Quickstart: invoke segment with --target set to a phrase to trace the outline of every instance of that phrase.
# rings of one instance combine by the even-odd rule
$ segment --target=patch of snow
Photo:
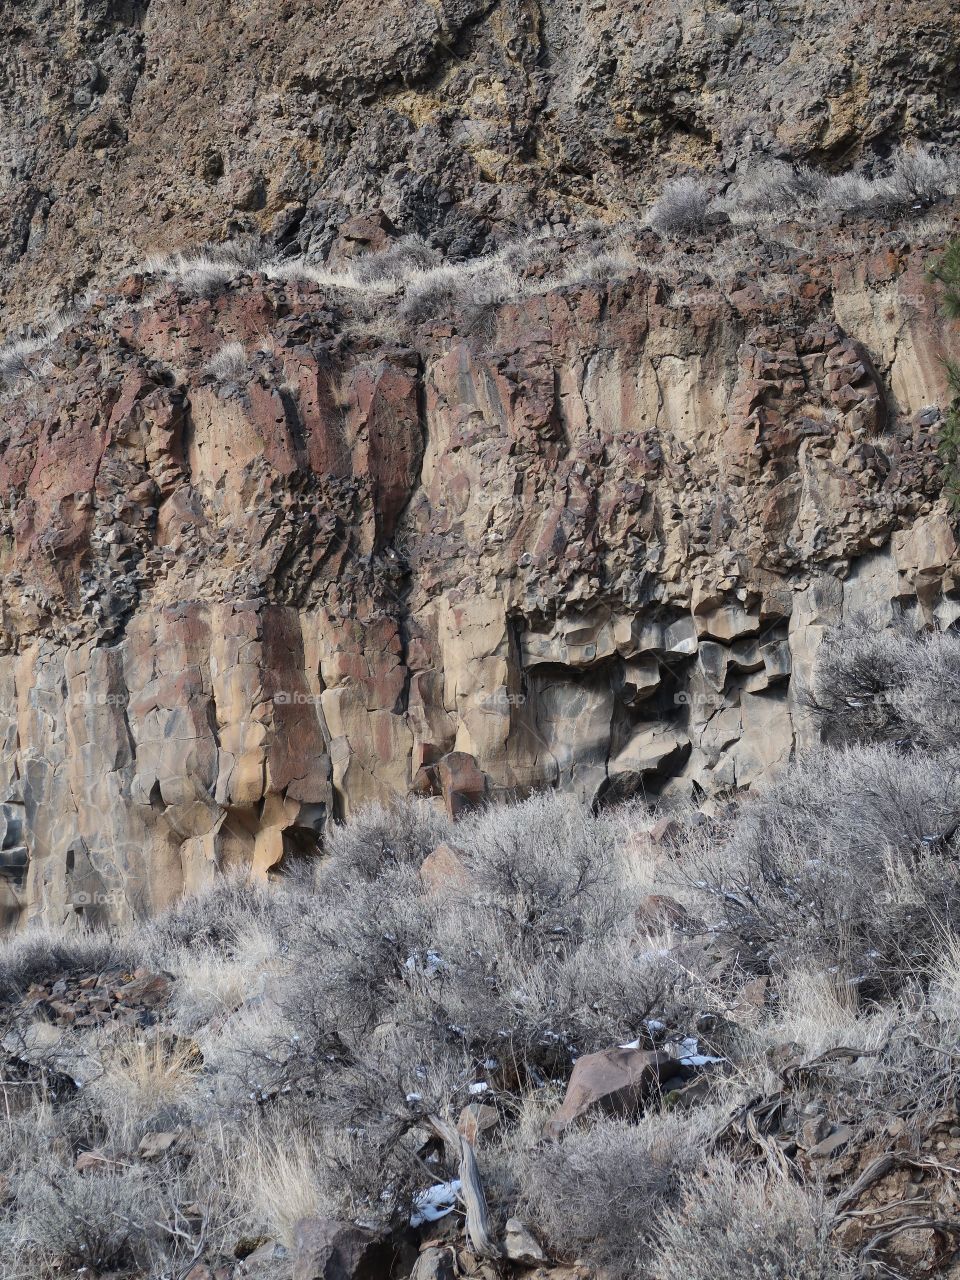
[[[726,1060],[722,1057],[712,1056],[699,1053],[699,1040],[695,1037],[686,1037],[677,1044],[671,1046],[678,1054],[679,1061],[683,1066],[697,1067],[720,1063]]]
[[[442,957],[432,949],[428,949],[424,954],[414,952],[405,960],[405,968],[410,971],[414,971],[419,968],[427,977],[433,977],[445,967]]]
[[[436,1185],[417,1195],[414,1202],[415,1206],[410,1216],[410,1227],[418,1227],[424,1223],[437,1221],[451,1212],[455,1207],[461,1188],[461,1182],[458,1178]]]

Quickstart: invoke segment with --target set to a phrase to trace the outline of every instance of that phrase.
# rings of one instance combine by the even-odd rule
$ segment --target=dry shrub
[[[140,961],[139,947],[131,940],[103,930],[66,934],[53,928],[36,925],[22,934],[0,941],[0,1001],[17,999],[33,984],[68,973],[95,973],[110,969],[133,969]]]
[[[839,742],[891,741],[939,753],[955,751],[960,740],[960,635],[935,631],[918,636],[905,626],[876,631],[863,619],[857,619],[833,632],[825,641],[817,662],[807,702],[820,717],[828,740]]]
[[[233,954],[239,943],[256,927],[280,936],[285,928],[291,904],[287,898],[273,891],[270,887],[244,873],[223,875],[207,890],[182,899],[155,918],[143,932],[144,946],[152,962],[162,968],[167,957],[187,949],[199,952],[213,948]]]
[[[829,177],[824,185],[821,200],[821,207],[825,212],[836,214],[848,212],[862,215],[875,211],[877,206],[878,192],[876,185],[863,175],[853,172],[849,172]]]
[[[147,258],[142,267],[145,273],[157,276],[179,286],[186,294],[196,297],[209,298],[238,283],[243,276],[261,269],[266,265],[267,255],[264,245],[255,237],[243,237],[237,240],[218,243],[207,242],[194,251],[184,250],[165,255],[156,253]]]
[[[339,874],[329,866],[312,904],[302,901],[302,915],[287,939],[293,971],[291,985],[283,996],[296,1022],[307,1024],[319,1038],[337,1044],[361,1039],[384,1018],[397,999],[397,986],[428,960],[434,930],[435,908],[422,894],[418,873],[411,867],[394,868],[375,881]],[[316,975],[323,973],[323,983],[316,982]]]
[[[365,808],[347,823],[331,825],[325,834],[324,851],[335,865],[338,874],[356,875],[365,880],[373,880],[393,867],[409,866],[418,867],[427,855],[440,843],[451,838],[451,825],[447,818],[429,803],[409,799],[397,801],[389,806],[374,804]]]
[[[417,1029],[424,1048],[442,1059],[450,1053],[479,1062],[495,1059],[507,1075],[532,1073],[538,1080],[568,1068],[575,1055],[641,1034],[644,1020],[665,1001],[678,977],[668,958],[633,945],[631,922],[637,895],[617,849],[623,829],[605,816],[596,817],[566,797],[537,796],[520,805],[493,808],[460,824],[453,834],[472,877],[469,888],[454,886],[441,895],[426,893],[415,866],[428,842],[381,842],[377,814],[368,819],[377,838],[369,843],[344,828],[344,866],[335,851],[323,865],[314,899],[302,898],[300,916],[287,938],[293,976],[284,996],[287,1014],[316,1054],[366,1053],[370,1030],[391,1022]]]
[[[236,382],[250,375],[250,366],[243,343],[231,342],[223,345],[220,349],[207,363],[204,368],[204,373],[219,383]]]
[[[739,1280],[840,1280],[855,1273],[828,1242],[829,1215],[819,1197],[790,1182],[740,1170],[726,1158],[713,1158],[685,1185],[679,1206],[666,1210],[658,1224],[655,1259],[642,1273],[651,1280],[717,1280],[721,1277],[735,1277]]]
[[[840,174],[830,178],[824,183],[821,204],[828,211],[861,214],[894,214],[915,205],[925,207],[953,193],[956,188],[956,163],[923,147],[899,149],[893,153],[886,173],[871,179],[855,173]]]
[[[380,281],[401,282],[411,275],[441,265],[441,255],[416,233],[400,237],[382,251],[359,258],[352,266],[352,275],[361,283]]]
[[[523,1175],[523,1211],[554,1254],[571,1259],[581,1257],[606,1271],[613,1280],[633,1280],[644,1274],[643,1262],[657,1233],[661,1215],[679,1202],[684,1185],[704,1161],[704,1149],[713,1115],[710,1108],[688,1115],[648,1115],[635,1124],[603,1119],[567,1134],[559,1143],[544,1145],[532,1155]]]
[[[916,204],[928,205],[953,193],[956,189],[957,165],[954,159],[939,155],[922,146],[899,147],[892,157],[888,174],[881,180],[883,188],[882,202],[893,210]]]
[[[749,796],[702,857],[693,856],[691,874],[714,902],[721,925],[742,941],[742,961],[754,968],[784,974],[800,964],[818,966],[858,985],[862,993],[891,994],[922,973],[939,954],[943,930],[960,924],[960,889],[953,835],[960,816],[956,771],[932,757],[880,745],[822,750],[799,759],[769,786]]]
[[[311,888],[296,889],[297,910],[285,936],[287,975],[279,993],[284,1031],[251,1051],[247,1081],[251,1095],[279,1092],[286,1113],[337,1164],[341,1187],[366,1216],[380,1220],[402,1212],[424,1180],[417,1152],[429,1114],[441,1113],[453,1121],[480,1088],[513,1109],[530,1089],[566,1077],[577,1054],[645,1035],[644,1021],[687,980],[670,957],[635,944],[629,926],[635,901],[634,886],[618,851],[626,827],[618,820],[593,815],[566,796],[549,795],[483,812],[461,823],[452,833],[473,880],[470,890],[453,884],[442,892],[426,891],[417,867],[426,846],[420,825],[398,840],[394,817],[385,840],[382,811],[340,831]],[[331,1134],[349,1143],[335,1153]]]
[[[809,208],[822,194],[825,177],[806,166],[795,167],[779,160],[766,160],[758,163],[743,176],[718,205],[729,211],[732,221],[738,223],[750,222],[764,216],[787,217]]]
[[[238,924],[228,952],[221,947],[181,947],[166,953],[163,966],[174,978],[173,1007],[177,1025],[187,1032],[206,1026],[216,1017],[224,1017],[261,993],[270,975],[277,968],[280,944],[277,934],[261,922],[251,921],[248,925]]]
[[[14,340],[0,346],[0,383],[13,387],[21,378],[36,376],[32,359],[50,343],[44,338],[24,338]]]
[[[710,195],[705,185],[695,177],[685,176],[668,182],[658,198],[651,207],[647,218],[649,225],[662,234],[668,236],[695,234],[703,230],[710,201]]]
[[[898,148],[891,156],[885,171],[874,177],[853,171],[834,175],[823,174],[804,166],[796,166],[771,158],[761,159],[718,201],[716,207],[729,213],[732,222],[741,225],[789,217],[801,217],[808,220],[823,214],[834,215],[845,213],[863,216],[880,215],[892,216],[912,208],[924,208],[954,193],[957,188],[957,165],[954,158],[917,146]]]
[[[163,1213],[163,1198],[151,1173],[143,1168],[127,1168],[86,1176],[70,1168],[51,1166],[24,1179],[16,1200],[19,1211],[19,1247],[28,1256],[57,1274],[65,1267],[91,1270],[92,1274],[147,1266],[158,1245],[157,1219]]]

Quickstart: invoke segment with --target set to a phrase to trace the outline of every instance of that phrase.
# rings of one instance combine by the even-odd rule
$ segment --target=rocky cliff
[[[801,691],[822,631],[859,612],[950,625],[960,613],[955,535],[941,498],[937,435],[945,403],[945,335],[926,268],[954,227],[943,217],[893,230],[863,222],[846,239],[808,228],[773,237],[721,227],[676,252],[648,230],[620,234],[615,250],[574,234],[524,247],[507,297],[494,259],[466,269],[409,272],[389,288],[288,263],[166,262],[106,289],[40,349],[25,352],[3,395],[0,720],[5,916],[10,925],[36,914],[94,919],[149,911],[233,865],[265,870],[314,847],[327,819],[413,789],[450,806],[557,785],[591,800],[630,794],[677,803],[756,783],[811,735]],[[340,236],[338,253],[361,236],[354,220]]]
[[[9,322],[23,322],[141,260],[145,252],[258,232],[301,252],[326,253],[346,217],[379,206],[404,230],[421,232],[454,256],[474,255],[502,238],[591,216],[616,223],[637,210],[671,172],[691,166],[722,176],[760,152],[837,169],[874,160],[902,137],[956,144],[960,130],[960,15],[942,0],[829,3],[825,0],[549,0],[384,0],[375,11],[356,0],[69,0],[2,0],[3,57],[0,61],[0,278]]]
[[[679,804],[755,784],[813,736],[802,687],[822,632],[858,612],[948,627],[960,614],[955,527],[942,500],[937,441],[949,393],[942,359],[956,349],[926,269],[957,229],[956,201],[886,219],[710,216],[695,235],[662,239],[637,215],[670,175],[696,168],[720,198],[760,156],[871,175],[902,139],[956,143],[960,18],[939,4],[625,4],[464,0],[367,6],[127,0],[0,4],[9,52],[0,81],[0,273],[9,343],[0,353],[0,901],[4,922],[122,919],[152,911],[234,865],[265,871],[315,847],[329,818],[414,790],[455,811],[477,800],[560,786],[592,801],[632,795]],[[207,239],[233,247],[206,257],[172,252]],[[83,295],[82,305],[43,326],[51,307]]]

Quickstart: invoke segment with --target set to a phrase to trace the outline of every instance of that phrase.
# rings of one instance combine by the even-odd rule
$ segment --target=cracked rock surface
[[[644,252],[611,278],[533,289],[494,305],[479,329],[454,309],[399,331],[386,312],[360,325],[341,291],[244,270],[203,297],[172,281],[132,274],[98,296],[4,395],[0,460],[0,709],[3,913],[9,926],[33,916],[120,919],[154,910],[230,866],[265,871],[315,845],[326,820],[413,790],[451,808],[557,785],[592,801],[636,794],[671,805],[757,783],[814,733],[800,694],[823,631],[858,613],[950,625],[960,614],[955,531],[942,503],[936,443],[948,351],[926,267],[954,224],[950,213],[937,230],[892,237],[866,224],[845,250],[827,233],[776,264],[758,240],[756,266],[724,294],[658,275],[655,237],[639,232]],[[764,291],[774,266],[790,287]],[[224,374],[214,360],[228,345],[235,355]]]

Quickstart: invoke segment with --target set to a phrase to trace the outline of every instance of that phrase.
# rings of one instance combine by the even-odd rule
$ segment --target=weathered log
[[[449,1122],[435,1115],[430,1115],[429,1122],[445,1145],[451,1158],[456,1159],[461,1187],[461,1195],[465,1206],[467,1239],[474,1252],[480,1257],[491,1259],[502,1258],[502,1250],[493,1237],[490,1216],[475,1154],[471,1142]]]

